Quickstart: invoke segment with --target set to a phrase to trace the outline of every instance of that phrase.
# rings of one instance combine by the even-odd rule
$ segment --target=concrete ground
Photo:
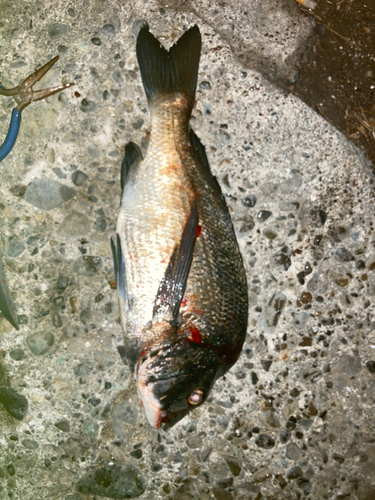
[[[313,26],[301,16],[293,1],[122,1],[28,2],[0,0],[0,76],[4,87],[16,86],[37,67],[59,53],[60,60],[41,83],[42,87],[75,80],[76,86],[26,109],[18,142],[12,154],[0,164],[0,248],[21,325],[19,333],[0,317],[0,397],[5,404],[0,409],[0,499],[24,500],[64,499],[68,500],[140,498],[144,500],[352,499],[374,500],[375,437],[374,430],[375,370],[374,300],[375,288],[374,214],[374,181],[370,164],[346,138],[305,105],[268,82],[276,77],[294,79],[302,55],[311,42]],[[231,212],[248,275],[250,307],[248,336],[239,362],[214,387],[208,402],[166,433],[151,430],[139,406],[135,385],[116,348],[122,344],[109,239],[114,232],[119,205],[121,160],[126,142],[132,139],[144,149],[149,129],[149,114],[137,66],[134,35],[140,20],[147,20],[153,33],[168,47],[194,22],[200,27],[203,43],[196,104],[191,124],[205,146],[213,172],[217,175]],[[4,398],[4,388],[28,399],[21,421],[13,417],[15,407]],[[1,98],[0,133],[5,136],[13,100]]]

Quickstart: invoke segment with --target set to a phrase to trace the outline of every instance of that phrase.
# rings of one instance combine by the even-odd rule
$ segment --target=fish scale
[[[187,177],[181,164],[177,152],[170,148],[170,144],[174,139],[173,129],[162,134],[158,131],[165,130],[165,122],[171,123],[171,117],[164,114],[154,113],[152,117],[152,128],[156,133],[152,134],[148,150],[150,154],[140,166],[134,178],[130,178],[124,189],[122,197],[122,204],[117,231],[122,239],[123,248],[128,248],[128,254],[124,260],[129,261],[129,253],[139,266],[132,266],[130,262],[126,263],[129,293],[137,298],[134,314],[142,316],[146,322],[152,320],[152,310],[159,284],[163,277],[176,241],[179,240],[190,204],[186,189]],[[172,163],[180,168],[169,169]],[[123,240],[127,234],[127,241]]]
[[[117,238],[112,240],[121,318],[125,339],[125,355],[137,382],[138,393],[149,422],[155,428],[172,426],[192,409],[206,400],[214,384],[238,359],[246,335],[248,307],[246,276],[229,213],[219,185],[210,170],[204,147],[188,125],[194,102],[201,43],[199,29],[195,26],[186,32],[168,53],[144,26],[140,31],[137,41],[137,58],[151,113],[151,128],[149,145],[144,160],[138,147],[131,142],[126,146],[121,181],[123,191],[117,226]]]

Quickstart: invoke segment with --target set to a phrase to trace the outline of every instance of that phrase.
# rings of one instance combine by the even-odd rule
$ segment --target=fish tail
[[[201,38],[198,26],[195,25],[182,35],[180,39],[167,51],[153,35],[149,31],[148,26],[144,26],[140,31],[137,39],[136,52],[144,88],[147,96],[148,102],[152,105],[153,100],[158,96],[179,93],[184,94],[188,101],[188,105],[191,113],[194,103],[201,46]]]

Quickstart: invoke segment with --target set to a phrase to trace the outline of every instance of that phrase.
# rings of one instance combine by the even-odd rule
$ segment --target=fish
[[[190,119],[194,105],[201,46],[201,35],[197,25],[187,30],[170,49],[166,50],[145,25],[140,29],[136,44],[136,53],[141,76],[149,107],[151,128],[145,157],[134,142],[127,143],[121,169],[121,200],[115,235],[111,240],[121,322],[124,333],[124,356],[136,382],[140,403],[151,427],[167,430],[206,401],[215,382],[232,367],[240,355],[247,331],[248,313],[247,283],[243,262],[228,209],[217,179],[211,172],[204,146],[190,126]]]

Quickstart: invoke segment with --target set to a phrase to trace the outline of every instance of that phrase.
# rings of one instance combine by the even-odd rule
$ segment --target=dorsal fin
[[[190,140],[195,154],[198,160],[203,167],[209,181],[210,185],[216,193],[217,197],[223,201],[224,205],[226,205],[224,199],[220,186],[216,178],[212,173],[209,165],[205,149],[200,140],[192,129],[190,129]]]

